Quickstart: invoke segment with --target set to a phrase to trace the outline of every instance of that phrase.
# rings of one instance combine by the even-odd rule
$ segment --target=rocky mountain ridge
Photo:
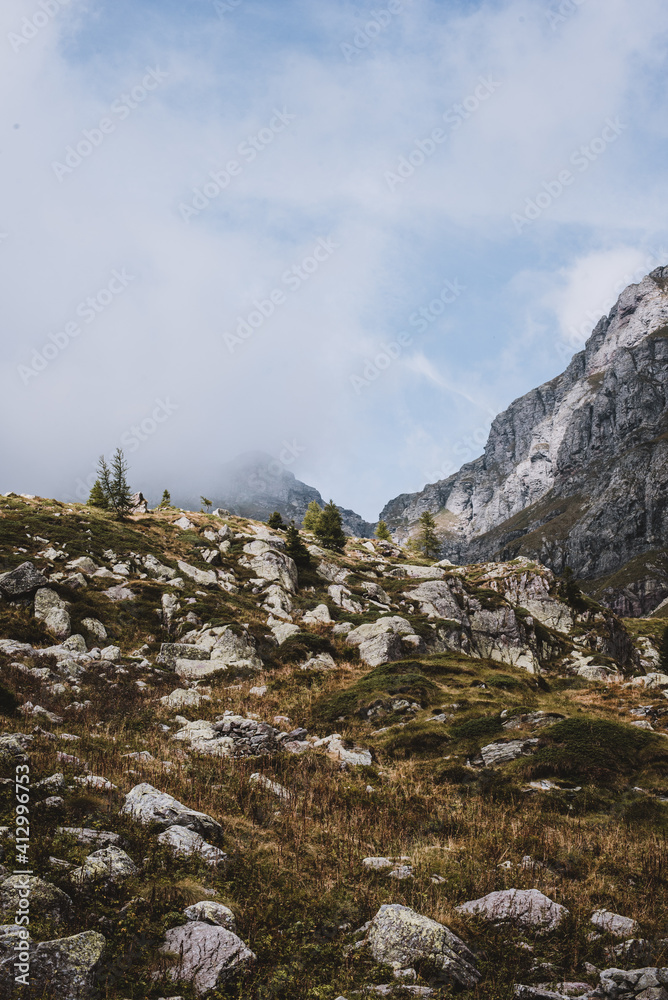
[[[668,596],[668,565],[664,556],[668,539],[668,268],[657,268],[640,283],[624,290],[608,316],[601,319],[582,351],[575,355],[565,372],[517,400],[493,422],[483,455],[446,480],[431,484],[418,493],[401,495],[388,503],[381,513],[399,540],[408,536],[425,509],[437,515],[443,555],[461,564],[526,555],[560,572],[569,565],[580,580],[592,581],[591,591],[622,614],[645,614]]]

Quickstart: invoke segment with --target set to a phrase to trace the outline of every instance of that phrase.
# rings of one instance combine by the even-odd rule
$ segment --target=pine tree
[[[171,508],[171,496],[169,491],[166,488],[163,492],[162,498],[159,505],[160,510],[161,509]]]
[[[420,550],[427,559],[433,559],[440,553],[440,545],[435,531],[436,523],[433,515],[430,511],[426,511],[419,517],[420,531],[417,541],[418,546]]]
[[[379,520],[375,533],[375,537],[380,540],[392,542],[393,540],[386,523],[384,520]]]
[[[660,651],[660,663],[661,671],[668,674],[668,626],[664,629]]]
[[[98,481],[106,502],[108,510],[112,507],[112,474],[106,462],[104,455],[101,455],[98,464]]]
[[[324,547],[339,552],[343,552],[346,541],[346,537],[342,529],[342,523],[340,511],[331,499],[330,502],[326,504],[319,517],[317,526],[315,530],[316,537]]]
[[[88,506],[96,507],[104,510],[108,509],[109,505],[107,498],[104,492],[99,479],[97,479],[94,484],[90,492],[88,500]]]
[[[133,505],[133,495],[127,480],[128,466],[122,450],[117,448],[112,460],[111,471],[111,489],[110,504],[116,515],[117,519],[122,520],[131,512]]]
[[[317,528],[322,512],[322,509],[317,502],[314,500],[310,502],[303,518],[302,525],[305,530],[315,532]]]
[[[306,568],[310,565],[311,559],[307,548],[302,539],[300,534],[293,521],[286,529],[285,548],[286,553],[293,559],[298,568]]]
[[[267,522],[268,527],[274,529],[278,530],[282,530],[286,528],[286,526],[283,520],[281,515],[279,511],[274,511],[270,516]]]
[[[206,508],[206,512],[208,513],[210,508],[213,506],[212,501],[202,495],[200,498],[201,502],[203,508]]]

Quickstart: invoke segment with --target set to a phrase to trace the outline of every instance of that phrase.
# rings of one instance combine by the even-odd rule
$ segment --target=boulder
[[[390,661],[402,658],[404,651],[401,640],[402,636],[415,636],[414,628],[405,619],[398,616],[381,617],[375,622],[359,626],[348,633],[345,641],[349,644],[358,646],[361,659],[370,666],[374,667]]]
[[[197,994],[201,995],[232,978],[255,960],[255,955],[236,934],[226,928],[201,921],[193,921],[167,931],[162,951],[178,956],[177,964],[169,971],[172,978],[185,980],[192,983]]]
[[[100,567],[88,556],[82,556],[70,561],[65,565],[65,569],[69,571],[77,571],[85,575],[92,575],[99,571]]]
[[[73,883],[79,885],[91,882],[103,881],[107,883],[118,883],[136,874],[139,870],[127,853],[116,846],[110,845],[89,855],[85,860],[82,866],[73,870],[70,876]]]
[[[178,567],[181,573],[191,579],[200,586],[210,587],[218,585],[218,577],[215,570],[201,570],[181,560],[177,560]]]
[[[538,933],[545,933],[555,930],[569,913],[565,907],[552,901],[537,889],[524,890],[518,889],[508,889],[493,892],[479,899],[467,902],[455,908],[456,912],[466,916],[475,916],[485,921],[494,923],[509,922],[525,930],[532,930]]]
[[[609,968],[602,971],[599,978],[599,985],[595,993],[596,996],[609,998],[613,1000],[630,1000],[637,997],[643,1000],[665,1000],[668,995],[668,968],[645,967],[636,969],[624,970],[613,968]]]
[[[58,827],[58,833],[72,837],[82,846],[92,846],[103,847],[118,844],[121,838],[118,834],[108,831],[102,831],[90,828],[64,827]]]
[[[160,791],[148,783],[137,784],[127,795],[120,814],[129,816],[134,820],[144,825],[154,823],[163,828],[175,825],[193,830],[203,836],[211,835],[218,836],[223,833],[221,825],[208,815],[189,808],[168,794]]]
[[[316,570],[319,576],[331,583],[338,584],[344,584],[349,575],[349,572],[333,563],[323,560],[318,565]],[[322,554],[322,550],[314,546],[309,546],[309,552],[314,555]]]
[[[354,614],[363,612],[363,605],[357,601],[353,599],[351,591],[347,587],[337,584],[331,584],[328,588],[328,594],[331,599],[336,605],[349,612]]]
[[[501,765],[533,752],[538,744],[539,740],[535,738],[523,740],[515,740],[504,742],[497,742],[484,746],[481,750],[480,755],[485,766],[492,767]]]
[[[121,658],[121,650],[118,646],[110,645],[100,650],[100,659],[116,663],[120,662]]]
[[[270,617],[268,623],[275,640],[279,646],[292,636],[300,632],[299,626],[290,623],[279,621]]]
[[[590,681],[598,681],[606,683],[615,682],[621,680],[621,675],[607,667],[602,665],[586,664],[578,668],[576,672],[578,676]]]
[[[257,540],[244,546],[244,552],[252,556],[250,560],[251,567],[256,576],[262,580],[279,584],[284,590],[294,594],[297,590],[298,574],[296,565],[293,559],[287,555],[272,548],[265,541]]]
[[[82,620],[82,624],[89,636],[91,638],[101,643],[107,639],[107,632],[105,627],[99,620],[92,618],[86,618]]]
[[[196,921],[203,922],[223,927],[236,934],[237,930],[236,921],[233,911],[228,907],[220,903],[208,900],[204,900],[188,907],[183,911],[189,921]]]
[[[302,620],[304,623],[311,624],[330,624],[332,621],[327,604],[318,604],[315,608],[304,613]]]
[[[651,672],[642,676],[634,677],[631,682],[634,687],[641,686],[646,689],[659,689],[668,687],[668,674],[660,672]]]
[[[169,580],[173,580],[177,575],[177,571],[163,564],[153,554],[148,554],[143,557],[143,563],[149,575],[164,582]]]
[[[328,671],[336,669],[336,662],[330,653],[320,653],[310,658],[300,665],[300,670],[311,670],[321,672]]]
[[[70,616],[67,610],[68,605],[56,592],[48,588],[40,588],[35,592],[34,614],[36,619],[44,623],[45,627],[54,635],[62,639],[68,638],[71,633],[71,623]]]
[[[169,694],[161,697],[160,702],[168,708],[177,709],[192,707],[199,707],[202,701],[210,700],[210,695],[201,693],[193,689],[176,689]]]
[[[106,944],[104,936],[94,931],[87,931],[70,937],[43,942],[30,948],[30,980],[37,995],[57,998],[61,1000],[87,1000],[95,995],[95,976]],[[3,935],[0,939],[0,953],[2,957],[0,968],[2,979],[14,986],[13,949],[16,938]],[[7,948],[12,949],[8,961],[4,953]]]
[[[432,618],[440,618],[462,623],[465,617],[446,582],[441,579],[422,583],[415,589],[404,592],[406,598],[419,603],[421,612]]]
[[[632,938],[639,932],[639,925],[635,920],[620,915],[604,909],[600,909],[593,912],[590,919],[592,924],[600,930],[613,936],[619,938]]]
[[[180,517],[174,522],[172,522],[174,526],[178,527],[183,530],[190,530],[195,528],[195,525],[189,520],[185,514]]]
[[[136,600],[134,593],[127,587],[120,585],[116,585],[102,592],[109,600],[115,603],[127,600]]]
[[[29,595],[38,588],[47,586],[48,582],[41,572],[39,572],[31,562],[24,562],[13,570],[0,574],[0,593],[6,598],[10,600]]]
[[[367,933],[366,942],[375,961],[388,964],[397,969],[410,967],[416,962],[426,959],[440,970],[441,976],[447,982],[466,988],[474,988],[481,977],[475,963],[475,956],[461,939],[446,926],[416,912],[408,907],[398,904],[386,904],[381,907],[372,920]]]
[[[274,795],[278,798],[285,801],[290,799],[290,792],[283,786],[279,783],[272,780],[258,772],[256,772],[250,775],[249,781],[253,784],[258,786]]]
[[[72,901],[70,897],[60,889],[36,876],[11,875],[0,882],[0,908],[8,915],[13,915],[18,911],[20,900],[27,889],[29,893],[30,906],[33,912],[60,922],[71,913]]]
[[[277,584],[271,584],[264,592],[264,609],[277,616],[285,618],[289,616],[293,608],[293,602],[290,596],[285,589]]]
[[[221,850],[209,844],[196,832],[185,827],[175,825],[162,832],[157,839],[160,844],[169,848],[174,854],[188,857],[194,855],[200,856],[207,864],[216,865],[227,860],[227,855]]]

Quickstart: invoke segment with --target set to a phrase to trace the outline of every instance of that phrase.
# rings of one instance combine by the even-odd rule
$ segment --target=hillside
[[[11,921],[18,906],[15,768],[29,762],[31,910],[29,950],[34,997],[157,1000],[161,997],[350,999],[367,987],[377,995],[486,997],[623,996],[663,997],[662,979],[618,973],[613,993],[608,969],[665,966],[668,769],[668,677],[659,671],[658,644],[666,618],[623,620],[528,559],[466,567],[426,563],[387,543],[351,538],[342,556],[310,545],[311,565],[298,569],[284,551],[284,536],[248,519],[160,510],[119,522],[89,507],[11,496],[0,499],[0,768],[0,834],[2,843],[0,990],[13,998]]]
[[[408,536],[422,511],[432,510],[440,525],[443,555],[460,564],[527,556],[561,572],[568,565],[591,593],[622,615],[646,615],[668,595],[668,491],[668,268],[658,268],[638,284],[627,287],[610,313],[597,324],[583,351],[575,355],[565,372],[512,403],[493,423],[483,456],[447,479],[425,487],[420,493],[401,495],[388,503],[381,514],[400,540]]]

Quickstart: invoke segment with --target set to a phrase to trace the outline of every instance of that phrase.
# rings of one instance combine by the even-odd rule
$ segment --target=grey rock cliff
[[[388,503],[380,515],[400,537],[405,537],[425,509],[435,512],[442,540],[442,555],[460,563],[510,559],[523,554],[561,572],[568,564],[580,580],[601,581],[596,595],[622,614],[641,614],[652,610],[668,593],[668,562],[664,551],[668,538],[668,504],[665,487],[668,479],[668,267],[656,269],[640,283],[626,288],[608,316],[599,321],[583,350],[574,356],[565,372],[512,403],[493,423],[483,455],[447,479],[425,487],[420,493],[402,495]]]

